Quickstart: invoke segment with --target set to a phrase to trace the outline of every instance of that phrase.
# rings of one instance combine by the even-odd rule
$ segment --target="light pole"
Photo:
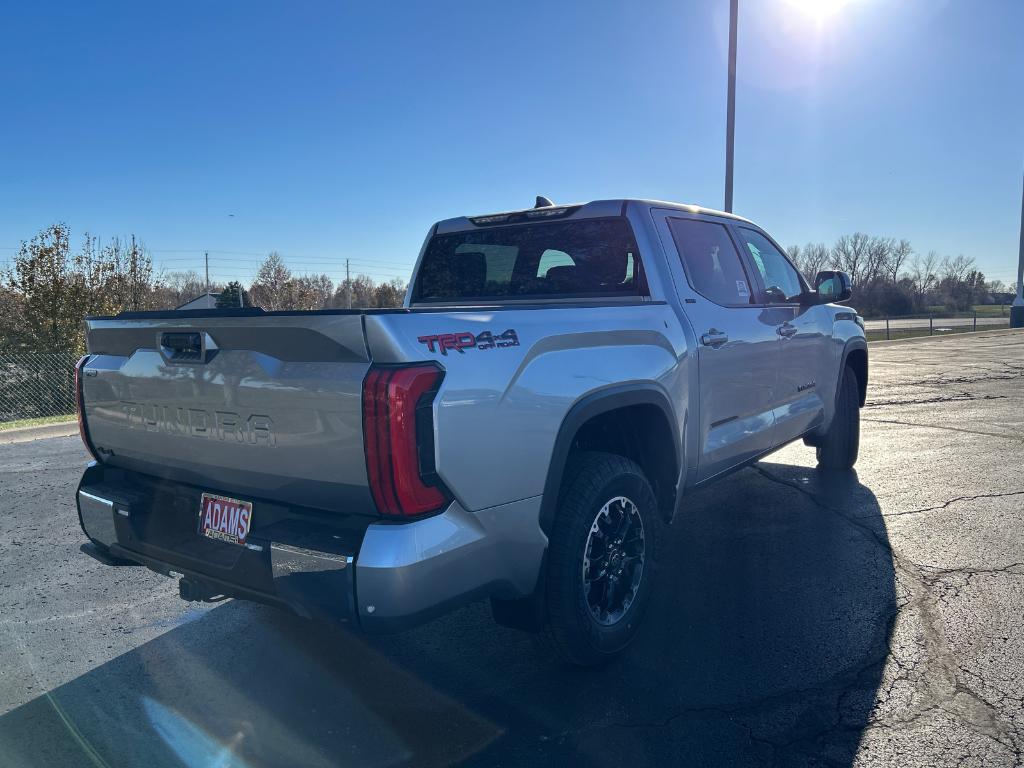
[[[1014,328],[1024,328],[1024,192],[1022,192],[1022,206],[1017,283],[1017,295],[1014,301],[1011,309],[1010,326]]]
[[[725,188],[724,210],[731,213],[733,209],[733,176],[734,154],[735,104],[736,80],[737,19],[738,13],[738,0],[730,0],[730,9],[727,110]]]

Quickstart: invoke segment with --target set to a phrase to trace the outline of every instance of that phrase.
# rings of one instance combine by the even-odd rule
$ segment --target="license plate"
[[[252,527],[252,503],[209,493],[202,493],[199,517],[199,533],[210,538],[238,545],[244,545],[248,534]]]

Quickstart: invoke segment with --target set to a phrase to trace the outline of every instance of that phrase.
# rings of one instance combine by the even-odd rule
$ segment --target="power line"
[[[345,262],[330,265],[285,263],[291,272],[340,272],[345,270]],[[201,260],[179,264],[171,264],[160,261],[153,262],[154,268],[163,268],[169,271],[205,271],[205,262]],[[211,271],[241,273],[258,272],[257,265],[246,266],[233,264],[222,264],[211,258],[209,265]],[[349,269],[358,272],[368,272],[378,274],[390,274],[400,276],[412,274],[412,267],[405,269],[381,269],[351,262]]]
[[[340,261],[346,258],[350,258],[354,262],[359,262],[397,266],[404,266],[405,262],[400,262],[362,257],[358,258],[324,255],[314,255],[275,250],[256,252],[229,250],[220,250],[200,248],[190,249],[156,249],[146,248],[147,252],[152,254],[167,253],[192,254],[198,256],[205,253],[214,254],[221,254],[229,256],[248,256],[260,258],[265,258],[270,252],[276,252],[286,261],[292,259],[304,261]],[[235,259],[241,261],[249,261],[246,259]]]
[[[345,262],[346,258],[301,258],[295,259],[283,256],[285,264],[291,266],[307,266],[316,268],[323,267],[339,266]],[[390,271],[412,270],[413,262],[403,263],[356,259],[346,259],[354,265],[369,268],[375,268],[382,267]],[[194,258],[177,257],[153,259],[154,263],[171,264],[195,264],[201,260],[202,256],[198,255]],[[245,259],[220,257],[213,260],[213,263],[235,265],[248,265],[257,266],[261,262]]]

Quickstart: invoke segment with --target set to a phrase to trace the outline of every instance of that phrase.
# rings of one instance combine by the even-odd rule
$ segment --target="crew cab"
[[[142,565],[179,579],[181,596],[189,600],[254,599],[369,632],[400,630],[472,600],[488,599],[502,624],[543,633],[554,653],[576,664],[594,664],[623,649],[635,635],[654,588],[660,533],[688,503],[688,493],[799,439],[813,447],[823,470],[847,470],[855,463],[869,366],[862,318],[846,306],[851,284],[843,272],[819,272],[812,288],[766,231],[744,218],[700,207],[648,200],[610,200],[560,206],[540,197],[532,209],[444,220],[429,229],[402,309],[269,312],[256,308],[131,313],[86,319],[88,353],[77,366],[80,427],[91,461],[75,495],[89,554],[111,565]]]

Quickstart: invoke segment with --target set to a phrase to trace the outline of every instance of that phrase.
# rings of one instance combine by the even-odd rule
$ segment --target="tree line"
[[[0,351],[85,351],[83,317],[90,315],[112,315],[123,311],[172,310],[205,293],[208,286],[196,271],[156,272],[150,255],[138,237],[116,238],[100,245],[98,239],[86,233],[75,249],[69,227],[61,222],[45,228],[20,246],[9,265],[0,271]],[[278,252],[271,252],[260,265],[255,280],[246,288],[237,281],[210,283],[209,292],[219,295],[218,306],[255,306],[269,310],[388,307],[401,306],[406,286],[400,279],[379,283],[363,274],[335,285],[327,275],[293,275]]]
[[[381,308],[402,306],[407,284],[398,277],[387,282],[376,283],[370,276],[360,275],[336,284],[325,274],[294,276],[278,253],[272,251],[260,265],[255,279],[244,296],[247,303],[270,311],[285,310],[308,310],[346,308]],[[236,283],[234,290],[241,291],[241,286]]]
[[[838,269],[849,273],[855,292],[854,303],[860,313],[868,317],[895,316],[930,312],[937,307],[949,313],[970,311],[975,305],[1010,303],[1015,289],[999,280],[986,281],[984,274],[976,268],[974,258],[963,256],[941,256],[933,250],[925,255],[915,252],[909,240],[875,236],[859,232],[838,238],[831,247],[821,242],[787,248],[788,254],[804,275],[811,281],[820,270]]]

